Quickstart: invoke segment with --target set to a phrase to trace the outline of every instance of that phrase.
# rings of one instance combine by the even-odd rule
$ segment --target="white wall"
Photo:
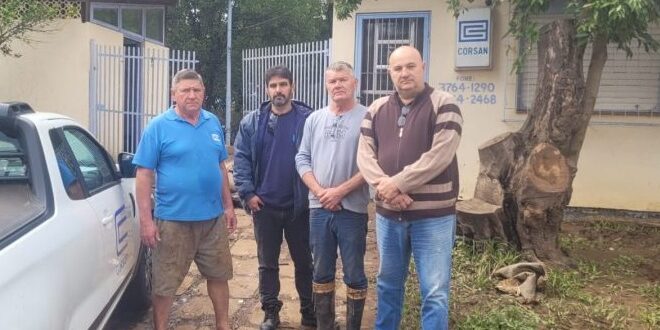
[[[91,23],[81,23],[79,19],[68,19],[55,21],[51,26],[51,32],[36,34],[32,38],[36,41],[28,45],[18,42],[12,43],[12,48],[22,54],[20,58],[0,57],[0,100],[7,101],[26,101],[37,111],[61,113],[73,118],[85,126],[89,125],[89,78],[90,56],[90,40],[95,39],[100,44],[123,45],[123,36],[119,33]]]

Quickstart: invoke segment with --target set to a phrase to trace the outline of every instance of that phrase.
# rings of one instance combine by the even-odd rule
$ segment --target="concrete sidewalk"
[[[253,233],[251,217],[241,210],[237,208],[238,224],[237,231],[231,235],[231,251],[233,258],[234,277],[230,282],[230,294],[229,311],[232,329],[258,329],[264,317],[259,304],[257,248]],[[214,315],[212,305],[207,293],[206,282],[193,263],[189,272],[178,290],[170,318],[170,328],[184,330],[191,329],[214,329]],[[280,276],[281,284],[280,299],[285,303],[280,313],[281,322],[280,329],[300,329],[299,303],[294,283],[294,268],[285,242],[283,243],[280,261]],[[378,265],[373,216],[370,218],[365,266],[370,284],[368,297],[363,318],[363,329],[373,329],[375,310],[375,274]],[[342,281],[341,265],[338,261],[336,318],[343,329],[345,324],[345,287]],[[152,329],[151,311],[138,323],[130,326],[129,329]]]

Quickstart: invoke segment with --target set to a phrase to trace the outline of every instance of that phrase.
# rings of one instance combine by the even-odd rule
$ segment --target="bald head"
[[[401,46],[393,51],[390,56],[388,70],[391,78],[399,95],[404,101],[413,99],[424,90],[424,64],[420,52],[412,46]]]
[[[422,57],[419,51],[415,48],[411,46],[401,46],[397,48],[390,54],[389,63],[391,66],[392,60],[398,60],[402,59],[418,61],[419,63],[423,63]]]

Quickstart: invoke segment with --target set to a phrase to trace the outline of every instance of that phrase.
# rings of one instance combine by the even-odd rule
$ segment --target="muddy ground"
[[[594,275],[579,290],[589,297],[596,297],[612,308],[600,312],[606,313],[602,318],[586,315],[598,312],[590,309],[570,311],[556,307],[554,303],[563,304],[564,300],[554,301],[550,294],[546,302],[528,308],[541,317],[552,321],[540,324],[537,328],[580,329],[618,328],[633,329],[647,329],[650,321],[643,319],[643,311],[650,311],[651,316],[660,316],[660,303],[657,292],[660,279],[660,215],[656,214],[594,210],[573,210],[568,211],[562,229],[562,244],[573,259],[592,266]],[[256,329],[263,318],[258,299],[258,279],[256,249],[250,218],[239,210],[239,224],[237,232],[232,235],[231,248],[234,259],[234,278],[230,283],[230,316],[233,329]],[[177,294],[169,325],[174,329],[212,329],[214,325],[212,307],[207,295],[205,281],[193,265]],[[516,304],[515,298],[506,298],[493,290],[485,289],[480,291],[469,299],[460,299],[460,292],[454,294],[452,306],[452,328],[458,328],[471,315],[491,308],[487,304]],[[281,314],[282,322],[281,329],[299,329],[298,301],[293,282],[293,266],[285,246],[281,258],[281,298],[285,304]],[[365,264],[370,284],[368,300],[363,321],[363,329],[372,329],[375,315],[375,282],[378,264],[375,231],[372,212],[369,225],[367,254]],[[116,311],[106,329],[151,329],[151,314],[135,315],[121,309]],[[339,322],[343,325],[345,288],[341,282],[341,271],[338,275],[337,313]],[[403,329],[417,329],[417,324],[402,324]]]

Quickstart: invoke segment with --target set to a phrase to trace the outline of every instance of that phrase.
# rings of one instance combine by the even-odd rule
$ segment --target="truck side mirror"
[[[134,156],[134,154],[126,152],[121,152],[118,156],[118,162],[121,175],[124,178],[135,178],[136,174],[136,170],[137,166],[132,163]]]

